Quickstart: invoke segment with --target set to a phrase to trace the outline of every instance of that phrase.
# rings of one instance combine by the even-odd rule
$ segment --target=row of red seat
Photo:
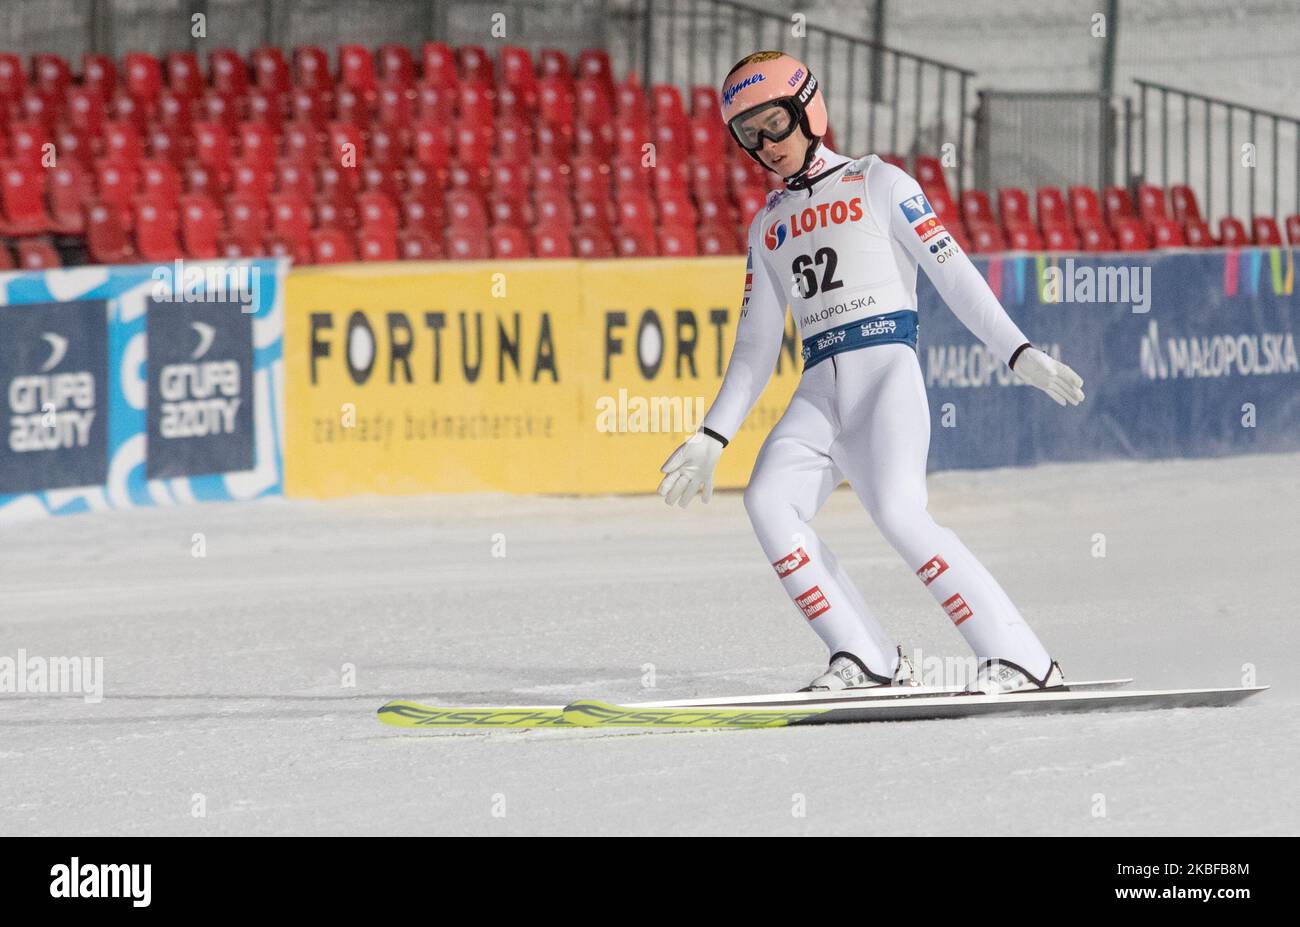
[[[915,174],[938,216],[971,252],[986,253],[1010,250],[1049,251],[1139,251],[1166,247],[1279,246],[1285,242],[1275,217],[1253,215],[1249,231],[1240,219],[1230,216],[1219,219],[1217,238],[1201,215],[1194,191],[1186,185],[1173,185],[1167,190],[1152,184],[1138,184],[1136,204],[1125,186],[1106,187],[1101,196],[1090,186],[1071,186],[1066,194],[1058,187],[1039,187],[1035,192],[1037,218],[1031,214],[1029,193],[1021,188],[1000,188],[996,194],[998,210],[995,216],[987,191],[965,189],[955,203],[937,158],[917,157]],[[1286,236],[1292,244],[1300,243],[1300,214],[1286,217]]]

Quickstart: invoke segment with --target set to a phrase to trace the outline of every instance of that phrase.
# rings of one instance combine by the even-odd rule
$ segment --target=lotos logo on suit
[[[769,226],[765,234],[764,239],[765,246],[770,250],[776,250],[784,243],[787,237],[787,230],[784,220],[778,220]]]

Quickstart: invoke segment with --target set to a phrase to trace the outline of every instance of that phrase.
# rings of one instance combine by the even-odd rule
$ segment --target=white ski
[[[566,724],[587,727],[692,728],[758,728],[865,722],[953,719],[985,715],[1017,715],[1074,712],[1122,711],[1228,706],[1267,689],[1263,687],[1134,691],[1037,691],[990,695],[966,694],[894,699],[858,699],[733,707],[721,706],[643,707],[584,700],[567,705],[562,714]]]
[[[767,705],[853,702],[864,700],[908,699],[922,697],[952,696],[962,694],[965,687],[884,686],[882,687],[832,691],[801,692],[738,696],[719,696],[672,700],[627,703],[625,707],[647,708],[670,707],[742,707]],[[1119,689],[1132,683],[1131,677],[1107,680],[1070,682],[1062,689],[1042,690],[1081,692]]]

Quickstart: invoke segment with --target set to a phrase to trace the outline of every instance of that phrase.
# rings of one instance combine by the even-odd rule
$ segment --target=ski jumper
[[[747,282],[734,347],[720,390],[702,425],[730,441],[771,377],[782,342],[788,303],[802,343],[804,373],[786,411],[763,443],[743,500],[761,546],[795,605],[831,651],[854,654],[872,673],[888,678],[898,662],[896,650],[868,604],[809,522],[839,483],[846,479],[885,538],[927,587],[980,659],[1007,659],[1045,677],[1052,661],[1003,589],[953,531],[936,523],[927,510],[926,467],[930,433],[929,406],[916,350],[918,323],[915,279],[920,265],[956,316],[998,357],[1009,364],[1028,339],[1007,315],[981,275],[938,220],[915,179],[873,155],[854,161],[821,146],[809,170],[807,188],[774,190],[749,229]]]

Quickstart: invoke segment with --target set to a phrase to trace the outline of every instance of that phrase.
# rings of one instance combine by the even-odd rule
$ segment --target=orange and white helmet
[[[737,143],[754,158],[764,136],[778,142],[789,136],[796,126],[801,127],[808,138],[814,143],[825,135],[828,125],[827,108],[817,80],[808,68],[796,59],[780,51],[759,51],[745,57],[734,66],[724,80],[721,97],[721,115]]]

